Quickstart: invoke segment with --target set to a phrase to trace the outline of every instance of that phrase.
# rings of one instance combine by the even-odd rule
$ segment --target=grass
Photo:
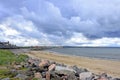
[[[15,78],[13,77],[17,74],[13,73],[11,75],[11,72],[10,74],[8,69],[3,69],[1,70],[0,68],[0,77],[1,79],[6,78],[10,78],[10,80],[21,80],[17,78]]]
[[[16,55],[11,52],[12,51],[6,50],[0,50],[0,65],[7,65],[13,62],[21,62],[25,61],[28,56],[27,55],[19,54],[21,55]]]
[[[8,77],[12,80],[20,80],[16,78],[16,79],[11,77],[15,76],[15,74],[13,74],[9,73],[9,69],[6,68],[6,66],[7,66],[14,62],[21,63],[19,62],[24,62],[28,57],[28,56],[23,54],[17,55],[16,55],[9,50],[2,50],[1,48],[0,53],[0,78],[7,78]]]

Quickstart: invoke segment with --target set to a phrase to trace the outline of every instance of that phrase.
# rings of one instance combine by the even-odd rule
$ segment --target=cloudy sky
[[[60,45],[89,46],[120,46],[120,0],[0,0],[0,41],[9,41],[14,44],[26,46],[41,45]]]

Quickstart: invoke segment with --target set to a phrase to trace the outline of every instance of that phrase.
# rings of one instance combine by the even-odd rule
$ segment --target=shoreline
[[[120,63],[120,60],[119,59],[115,59],[103,58],[95,57],[83,56],[79,56],[70,54],[66,54],[58,52],[47,50],[43,50],[43,52],[49,52],[55,54],[67,56],[71,56],[76,57],[85,58],[94,59],[101,60],[114,61],[119,61]]]
[[[46,59],[61,63],[73,66],[73,65],[77,65],[77,66],[82,68],[86,68],[92,72],[96,73],[97,74],[104,73],[104,72],[109,74],[111,76],[116,77],[120,77],[120,73],[119,69],[120,63],[119,61],[106,60],[90,58],[87,57],[75,56],[66,55],[65,53],[65,55],[57,53],[46,51],[32,51],[26,55],[36,58],[39,58]]]

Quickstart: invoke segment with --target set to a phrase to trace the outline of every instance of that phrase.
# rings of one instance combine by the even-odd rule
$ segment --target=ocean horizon
[[[74,56],[72,55],[76,56],[79,56],[93,58],[101,59],[110,60],[115,60],[120,61],[120,48],[118,47],[73,47],[75,48],[71,47],[67,47],[63,48],[57,48],[47,49],[47,51],[55,52],[56,53],[65,55],[69,55]]]

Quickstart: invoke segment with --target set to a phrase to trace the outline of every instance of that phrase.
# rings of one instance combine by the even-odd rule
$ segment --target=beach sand
[[[79,67],[86,68],[90,71],[94,73],[99,74],[104,73],[104,72],[111,76],[116,77],[120,77],[120,61],[105,60],[97,59],[90,58],[84,57],[71,56],[58,54],[50,52],[44,51],[32,51],[30,52],[28,53],[30,54],[26,54],[29,56],[35,58],[39,58],[51,60],[61,63],[63,63],[71,66],[75,65]]]

